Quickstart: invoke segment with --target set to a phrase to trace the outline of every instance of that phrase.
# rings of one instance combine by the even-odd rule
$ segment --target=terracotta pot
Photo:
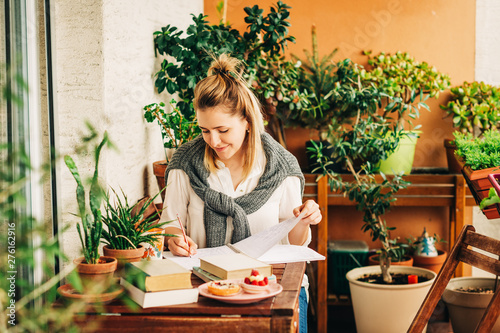
[[[413,266],[428,269],[433,271],[438,274],[447,257],[448,253],[445,251],[438,250],[438,256],[432,257],[420,256],[416,256],[418,255],[413,256]]]
[[[108,289],[113,283],[113,274],[117,267],[117,259],[112,257],[102,256],[98,259],[102,262],[95,264],[87,264],[84,257],[77,258],[73,261],[76,266],[76,270],[80,277],[82,284],[84,294],[97,294],[102,293]]]
[[[103,247],[103,252],[105,256],[112,257],[117,259],[117,267],[115,273],[116,276],[123,276],[124,272],[124,267],[127,262],[133,262],[140,261],[144,253],[144,246],[140,245],[135,249],[111,249],[108,244]]]
[[[489,179],[488,180],[488,175],[498,172],[500,169],[500,167],[494,167],[485,169],[477,170],[473,170],[468,166],[466,166],[464,161],[457,157],[457,161],[461,167],[462,172],[467,181],[470,189],[478,194],[478,195],[483,192],[487,192],[485,194],[487,197],[487,193],[492,185]]]
[[[461,172],[461,167],[457,160],[455,156],[456,146],[452,143],[454,139],[444,139],[444,146],[446,151],[446,155],[448,164],[448,170],[450,174],[460,174]]]
[[[162,161],[158,161],[153,163],[153,172],[157,179],[158,187],[161,192],[162,202],[164,201],[165,197],[165,191],[162,191],[165,187],[165,173],[167,166],[167,162],[168,161],[164,160]]]
[[[404,256],[404,260],[399,262],[393,261],[391,262],[391,266],[413,266],[413,258],[410,256]],[[375,254],[368,257],[368,264],[369,266],[374,265],[380,265],[380,263],[378,259],[379,255],[377,254]]]
[[[499,204],[495,204],[487,207],[482,210],[485,216],[489,219],[493,219],[500,218],[500,206]],[[494,187],[498,195],[500,195],[500,185],[498,181],[500,178],[500,173],[493,173],[488,175],[488,178],[490,182],[492,187]]]
[[[457,158],[457,160],[460,165],[462,169],[462,173],[471,192],[478,206],[482,199],[488,197],[489,189],[493,186],[489,178],[490,173],[491,174],[499,173],[500,167],[496,167],[478,170],[473,171],[470,167],[466,166],[462,159]],[[493,219],[500,218],[500,207],[497,205],[493,205],[485,208],[482,211],[488,219]]]

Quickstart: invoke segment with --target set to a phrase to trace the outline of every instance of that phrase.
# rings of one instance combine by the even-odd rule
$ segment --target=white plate
[[[208,283],[204,283],[198,287],[200,295],[217,300],[228,303],[235,304],[247,304],[257,302],[274,296],[282,292],[283,288],[280,284],[276,283],[270,283],[267,290],[261,293],[257,294],[242,292],[237,293],[231,296],[219,296],[212,294],[208,291]],[[224,282],[241,284],[243,280],[241,278],[236,280],[223,280]]]

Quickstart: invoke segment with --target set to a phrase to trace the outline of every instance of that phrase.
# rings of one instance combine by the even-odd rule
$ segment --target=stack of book
[[[202,279],[207,282],[212,280],[241,279],[251,275],[252,269],[256,269],[264,276],[272,276],[272,266],[241,253],[230,253],[232,254],[227,254],[211,256],[200,258],[200,267],[193,267],[193,273]]]
[[[120,284],[127,290],[129,297],[144,308],[181,304],[194,303],[198,301],[198,289],[193,287],[191,281],[191,271],[168,259],[158,260],[132,262],[125,264],[125,276],[121,278]]]

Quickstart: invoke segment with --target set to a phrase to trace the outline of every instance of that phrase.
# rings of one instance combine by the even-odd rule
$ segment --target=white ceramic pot
[[[495,281],[494,278],[480,277],[462,277],[451,279],[443,293],[442,298],[448,308],[451,321],[454,333],[473,333],[483,314],[485,309],[492,298],[493,294],[483,294],[458,291],[456,289],[463,287],[485,287],[494,288]],[[493,328],[492,333],[500,333],[500,320],[497,321]]]
[[[358,333],[399,333],[407,331],[416,314],[436,277],[436,273],[430,270],[416,267],[394,266],[390,268],[390,273],[408,273],[428,277],[429,281],[414,284],[402,285],[384,285],[361,282],[357,279],[366,274],[375,274],[380,273],[380,266],[367,266],[354,269],[348,272],[346,276],[349,282],[354,312],[356,327]]]

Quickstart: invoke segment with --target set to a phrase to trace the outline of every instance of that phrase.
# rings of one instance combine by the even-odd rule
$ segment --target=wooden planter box
[[[463,160],[456,157],[457,161],[462,169],[462,173],[473,196],[474,196],[475,200],[478,205],[484,198],[488,197],[489,188],[493,187],[492,183],[488,177],[491,174],[500,173],[500,167],[494,167],[485,169],[477,170],[473,170],[468,166],[466,166]],[[485,216],[489,219],[493,219],[500,218],[500,205],[494,205],[493,206],[489,206],[482,210]]]

